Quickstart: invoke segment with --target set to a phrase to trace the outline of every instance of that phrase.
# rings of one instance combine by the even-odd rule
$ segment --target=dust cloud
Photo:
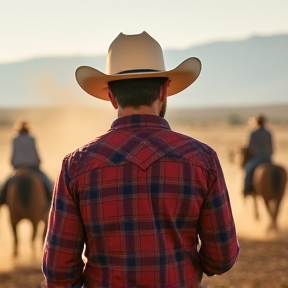
[[[60,170],[63,157],[74,150],[104,133],[109,129],[112,122],[116,117],[116,112],[107,102],[107,106],[86,108],[72,106],[53,108],[26,109],[11,111],[14,120],[27,120],[31,126],[31,133],[35,136],[42,163],[42,168],[52,180],[56,179]],[[171,122],[172,129],[189,135],[213,147],[219,157],[227,183],[234,217],[239,237],[244,237],[248,239],[269,240],[277,238],[288,239],[288,205],[287,190],[279,213],[279,234],[267,233],[266,229],[269,223],[268,215],[264,207],[264,203],[259,199],[260,220],[256,221],[254,217],[254,213],[252,198],[244,200],[241,194],[243,179],[244,175],[242,169],[238,163],[231,163],[228,156],[229,148],[242,144],[246,139],[250,128],[245,125],[231,126],[227,124],[195,125],[181,125]],[[8,211],[4,208],[0,208],[0,271],[12,269],[16,265],[39,265],[41,258],[41,250],[40,231],[37,239],[36,252],[32,253],[29,240],[31,233],[30,223],[24,220],[19,224],[20,240],[20,256],[16,261],[12,260],[12,235],[8,218]],[[2,183],[12,171],[9,164],[11,140],[15,132],[11,127],[3,127],[0,131],[0,182]],[[288,169],[288,143],[287,126],[276,126],[271,127],[275,136],[276,150],[274,160]]]

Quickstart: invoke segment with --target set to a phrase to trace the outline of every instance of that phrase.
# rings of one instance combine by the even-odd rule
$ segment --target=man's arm
[[[216,274],[220,275],[232,268],[237,258],[239,251],[239,246],[236,234],[235,226],[231,209],[228,192],[226,186],[223,173],[217,156],[215,152],[212,153],[213,169],[209,174],[208,193],[207,197],[201,209],[199,228],[199,235],[201,242],[201,247],[199,251],[199,256],[205,273],[209,276]]]
[[[53,200],[50,212],[48,228],[44,250],[42,267],[47,283],[47,288],[76,287],[81,287],[82,283],[81,277],[84,266],[81,255],[83,250],[85,239],[83,225],[78,206],[74,199],[71,187],[69,186],[70,180],[68,170],[68,161],[65,157],[62,167],[61,172],[55,185],[53,196]]]
[[[252,156],[254,153],[254,151],[255,147],[254,149],[255,136],[252,131],[249,136],[249,138],[247,146],[248,151]]]
[[[32,137],[33,148],[35,155],[36,158],[38,162],[38,166],[40,167],[41,159],[40,159],[36,144],[36,140],[33,138]]]
[[[273,137],[271,132],[269,132],[269,137],[270,151],[270,155],[272,156],[274,152],[274,146]]]
[[[15,167],[15,141],[13,138],[12,143],[11,147],[12,145],[11,153],[10,162],[13,167]]]

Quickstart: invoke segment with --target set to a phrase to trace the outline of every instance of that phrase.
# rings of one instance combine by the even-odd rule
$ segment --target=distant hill
[[[224,42],[216,42],[204,45],[196,46],[183,50],[171,50],[163,51],[166,63],[166,69],[174,68],[187,58],[193,56],[200,58],[202,62],[202,71],[198,80],[186,90],[170,98],[168,104],[174,107],[230,107],[256,105],[274,105],[284,103],[288,104],[288,33],[287,35],[265,36],[256,36],[242,41]],[[0,108],[39,106],[94,105],[99,106],[103,102],[88,95],[80,88],[76,82],[74,74],[77,66],[86,65],[105,71],[106,55],[91,57],[78,57],[40,58],[19,62],[0,65],[0,76],[1,80],[0,91]]]
[[[249,118],[261,114],[266,116],[269,124],[288,125],[288,104],[284,105],[249,106],[213,108],[185,108],[169,107],[165,117],[173,127],[174,125],[185,126],[222,124],[239,125],[246,125]],[[23,119],[32,123],[46,122],[51,124],[57,122],[60,126],[64,123],[69,123],[72,127],[84,124],[78,124],[85,122],[87,126],[91,125],[93,126],[96,120],[96,126],[103,125],[109,127],[116,116],[116,112],[110,108],[109,110],[91,106],[89,107],[45,107],[31,108],[0,108],[0,128],[5,127],[13,127],[16,122]],[[100,124],[98,119],[102,119]]]

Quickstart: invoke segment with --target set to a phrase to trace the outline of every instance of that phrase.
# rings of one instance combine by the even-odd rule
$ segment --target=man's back
[[[206,145],[186,136],[172,132],[164,117],[167,106],[167,98],[184,90],[198,78],[201,70],[201,60],[192,56],[172,70],[166,72],[162,48],[157,41],[144,31],[140,34],[132,35],[119,34],[108,48],[106,74],[89,66],[78,66],[75,75],[78,83],[82,89],[92,96],[102,100],[108,100],[117,111],[117,117],[108,133],[65,157],[58,180],[55,185],[48,230],[43,258],[43,271],[47,281],[48,288],[72,287],[99,288],[129,288],[133,287],[158,288],[199,287],[203,271],[208,275],[221,274],[230,269],[236,261],[239,249],[226,185],[216,153]],[[88,261],[85,267],[81,259],[84,243]],[[198,235],[202,244],[199,252],[197,245]]]
[[[40,160],[36,149],[35,140],[29,133],[19,133],[19,135],[13,139],[13,141],[12,146],[13,144],[12,153],[12,157],[11,161],[13,166],[15,167],[20,166],[33,166],[37,167],[39,164]]]
[[[81,237],[86,234],[86,255],[88,259],[83,276],[86,287],[129,287],[134,286],[157,287],[198,287],[203,271],[209,275],[224,273],[232,267],[238,254],[238,248],[234,224],[224,179],[216,154],[210,147],[191,138],[171,131],[167,122],[159,117],[150,115],[134,115],[117,119],[108,133],[71,154],[64,161],[63,166],[65,173],[60,176],[58,191],[58,203],[49,218],[60,227],[65,221],[67,228],[60,231],[62,243],[70,243],[63,248],[58,240],[58,231],[51,231],[47,239],[51,249],[49,258],[44,257],[44,269],[46,275],[53,275],[54,270],[65,269],[66,256],[61,257],[63,251],[71,256],[70,261],[75,261],[75,247],[80,247],[76,253],[81,253]],[[82,277],[68,270],[61,276],[67,279],[67,275],[74,278],[70,283]],[[74,221],[76,206],[79,210],[83,227],[77,226],[78,221]],[[197,234],[201,237],[202,245],[198,255],[197,249]],[[66,203],[68,194],[71,199]]]
[[[260,156],[269,157],[272,155],[273,151],[272,136],[270,131],[263,127],[260,127],[251,132],[249,143],[248,146],[249,151],[251,152],[254,157]]]

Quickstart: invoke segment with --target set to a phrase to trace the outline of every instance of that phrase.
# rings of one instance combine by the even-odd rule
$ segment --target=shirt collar
[[[147,127],[165,129],[171,130],[170,126],[166,120],[156,115],[142,114],[135,114],[127,116],[121,117],[113,121],[112,125],[110,130],[121,129],[126,128]]]

